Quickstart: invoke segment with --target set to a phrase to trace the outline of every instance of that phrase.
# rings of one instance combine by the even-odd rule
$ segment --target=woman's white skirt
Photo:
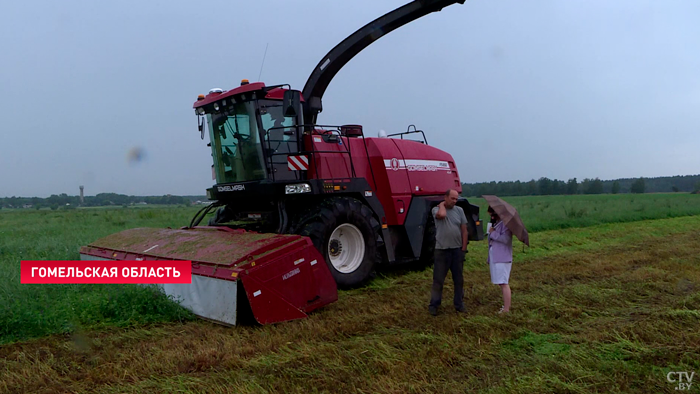
[[[491,280],[493,284],[508,284],[512,265],[512,261],[507,263],[489,263],[490,269]]]

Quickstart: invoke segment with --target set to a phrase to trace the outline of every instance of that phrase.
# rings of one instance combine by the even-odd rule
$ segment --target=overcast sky
[[[700,2],[695,0],[658,1],[622,0],[469,0],[463,5],[453,5],[395,30],[369,46],[340,71],[327,90],[320,124],[363,124],[366,135],[375,136],[380,129],[399,133],[412,123],[427,133],[429,143],[454,155],[463,182],[506,181],[540,179],[645,177],[700,174]],[[107,191],[132,195],[201,194],[212,185],[208,139],[200,140],[192,104],[198,95],[214,87],[232,89],[243,79],[258,80],[265,50],[268,46],[260,80],[269,85],[287,83],[300,90],[313,68],[332,47],[369,21],[403,4],[407,0],[357,1],[160,1],[26,0],[3,3],[0,24],[0,196],[77,195],[82,184],[87,196]],[[140,161],[128,160],[134,148],[145,153]]]

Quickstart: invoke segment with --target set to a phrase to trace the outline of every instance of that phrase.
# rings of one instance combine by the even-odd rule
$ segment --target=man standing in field
[[[443,287],[448,270],[452,272],[454,287],[454,306],[457,312],[466,312],[463,300],[463,263],[468,243],[467,220],[462,208],[456,205],[459,196],[457,190],[449,189],[445,195],[445,200],[431,210],[435,220],[436,232],[435,258],[433,272],[433,280],[429,310],[431,315],[436,316],[438,308],[441,303]]]

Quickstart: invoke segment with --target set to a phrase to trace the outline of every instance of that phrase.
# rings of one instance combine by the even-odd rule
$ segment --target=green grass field
[[[311,315],[308,319],[270,326],[225,328],[197,319],[146,288],[124,285],[20,285],[19,260],[78,260],[78,247],[99,237],[132,227],[179,227],[187,224],[197,209],[181,208],[0,212],[0,344],[0,392],[188,393],[203,392],[300,392],[405,393],[678,392],[665,376],[672,371],[700,372],[700,194],[645,195],[526,197],[503,198],[517,207],[531,233],[531,248],[515,247],[512,279],[513,311],[507,316],[497,316],[501,292],[489,282],[485,242],[472,242],[465,263],[466,317],[450,313],[447,307],[436,318],[426,313],[432,272],[384,271],[366,288],[340,292],[339,301]],[[449,275],[444,295],[448,301],[452,292]],[[482,199],[471,199],[482,207],[484,219],[486,207]],[[689,392],[700,392],[695,382]]]
[[[135,286],[111,285],[20,285],[20,260],[79,260],[78,248],[98,238],[130,228],[139,227],[170,227],[177,228],[188,224],[198,208],[118,208],[110,209],[95,208],[60,211],[17,210],[10,212],[0,212],[0,343],[58,333],[66,333],[87,327],[111,325],[123,326],[161,321],[177,321],[190,318],[189,314],[162,297],[155,296],[145,289]]]
[[[640,194],[548,196],[502,197],[517,209],[530,232],[557,229],[584,227],[607,223],[620,223],[634,221],[669,218],[700,214],[700,196],[686,193],[675,193],[671,194]],[[481,198],[469,198],[470,202],[480,206],[482,219],[488,220],[486,209],[489,205]]]

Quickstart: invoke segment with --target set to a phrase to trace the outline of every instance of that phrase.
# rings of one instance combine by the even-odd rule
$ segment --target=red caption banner
[[[21,261],[21,284],[152,284],[191,283],[191,261],[161,261],[157,260],[145,261],[112,261],[93,260],[89,261]]]

